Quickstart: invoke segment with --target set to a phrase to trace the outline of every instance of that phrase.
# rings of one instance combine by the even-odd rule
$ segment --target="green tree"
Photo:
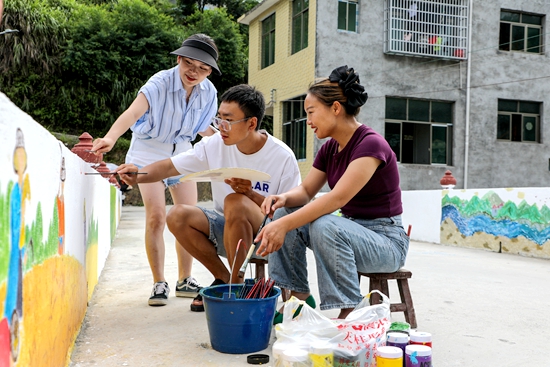
[[[34,116],[36,111],[40,109],[40,104],[47,104],[50,100],[55,98],[55,81],[61,76],[60,55],[62,46],[66,39],[66,16],[63,9],[45,6],[45,2],[41,0],[11,0],[5,3],[6,6],[2,24],[7,28],[18,30],[19,32],[6,34],[0,37],[0,89],[25,111]]]
[[[195,33],[206,33],[215,39],[220,52],[219,64],[224,76],[220,77],[212,75],[211,79],[221,94],[231,86],[246,82],[247,58],[247,36],[224,7],[199,11],[197,6],[193,15],[177,18],[174,4],[166,0],[7,0],[2,26],[21,31],[0,36],[0,89],[17,105],[51,131],[79,135],[85,130],[94,136],[103,135],[117,118],[132,102],[141,86],[155,73],[174,66],[177,58],[169,52],[179,47],[186,37]],[[252,3],[256,0],[235,0],[234,4],[222,4],[228,7]]]
[[[193,15],[188,17],[185,32],[186,37],[196,33],[205,33],[214,39],[219,51],[219,59],[218,64],[222,73],[222,76],[211,74],[210,78],[218,90],[219,95],[232,86],[246,82],[245,73],[247,66],[247,50],[237,24],[231,20],[224,8],[217,8],[201,12],[197,11]]]

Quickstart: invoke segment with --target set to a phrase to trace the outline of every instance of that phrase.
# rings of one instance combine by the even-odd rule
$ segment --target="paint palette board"
[[[179,180],[182,182],[199,182],[218,181],[222,181],[225,179],[235,178],[246,179],[252,181],[268,181],[271,176],[264,172],[248,168],[232,167],[222,168],[202,171],[186,175]]]

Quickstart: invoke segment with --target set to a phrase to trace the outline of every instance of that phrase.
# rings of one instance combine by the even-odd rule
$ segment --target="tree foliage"
[[[94,136],[103,135],[135,98],[140,87],[155,73],[175,65],[176,57],[169,52],[179,47],[185,38],[194,33],[205,33],[213,37],[220,51],[219,63],[223,77],[211,77],[220,94],[232,85],[245,82],[247,62],[247,46],[242,30],[225,8],[208,9],[201,12],[196,8],[194,13],[182,18],[173,4],[167,0],[6,0],[2,26],[21,31],[0,36],[0,90],[36,120],[51,130],[79,135],[86,130]],[[249,3],[257,0],[235,0],[235,5]]]
[[[246,48],[241,35],[237,24],[228,18],[226,10],[222,8],[217,8],[201,12],[197,11],[193,15],[188,17],[185,32],[186,37],[196,33],[204,33],[213,38],[219,51],[219,58],[218,65],[222,73],[222,76],[211,74],[210,78],[218,90],[220,95],[231,86],[246,82],[247,56]]]

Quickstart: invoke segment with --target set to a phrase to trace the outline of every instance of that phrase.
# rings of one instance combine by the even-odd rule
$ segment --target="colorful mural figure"
[[[58,254],[63,255],[65,248],[65,214],[64,191],[64,183],[66,178],[65,157],[62,156],[61,162],[60,173],[60,179],[59,190],[56,201],[58,211],[59,221],[58,225],[59,229],[59,241]]]
[[[475,195],[468,200],[446,194],[442,200],[442,214],[441,223],[443,228],[447,220],[452,221],[461,235],[469,237],[479,233],[485,233],[500,238],[517,239],[521,237],[530,242],[540,247],[550,240],[550,209],[545,205],[541,205],[540,209],[536,204],[529,205],[524,199],[517,204],[511,201],[504,201],[494,191],[490,191],[481,197]]]
[[[23,260],[25,252],[24,225],[24,210],[26,200],[30,198],[30,192],[28,182],[28,177],[25,173],[27,166],[27,156],[24,145],[24,139],[22,130],[18,128],[16,132],[16,145],[13,158],[13,165],[15,172],[18,176],[18,180],[12,188],[10,200],[10,227],[11,235],[6,296],[4,310],[4,315],[8,322],[8,326],[10,330],[10,347],[13,361],[16,361],[18,356],[20,343],[19,336],[23,314],[22,300],[23,298]]]
[[[103,179],[76,175],[83,164],[66,147],[20,111],[0,92],[0,135],[10,140],[1,146],[4,158],[0,160],[4,174],[0,176],[0,367],[55,366],[65,366],[86,312],[87,303],[97,281],[99,269],[98,262],[99,235],[102,235],[102,262],[104,257],[110,229],[112,234],[116,226],[106,209],[102,205],[109,205],[109,191]],[[97,210],[106,215],[95,218],[93,204],[97,198],[99,204]],[[111,205],[117,204],[120,197],[114,189],[115,201],[111,196]],[[65,196],[73,198],[65,203]],[[85,278],[89,271],[90,279]]]

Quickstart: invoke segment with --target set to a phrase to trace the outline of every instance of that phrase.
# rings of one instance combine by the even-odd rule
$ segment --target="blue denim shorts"
[[[206,216],[209,223],[209,235],[208,239],[213,243],[217,250],[217,254],[220,256],[227,257],[226,252],[223,241],[224,234],[225,218],[223,214],[215,210],[197,207],[202,210]]]
[[[224,215],[217,211],[212,209],[206,209],[201,207],[197,207],[203,211],[207,218],[209,223],[209,235],[208,239],[213,243],[217,250],[217,255],[227,258],[227,256],[223,240],[224,234],[225,219]],[[251,258],[258,259],[267,259],[267,257],[263,257],[259,256],[255,252]]]

